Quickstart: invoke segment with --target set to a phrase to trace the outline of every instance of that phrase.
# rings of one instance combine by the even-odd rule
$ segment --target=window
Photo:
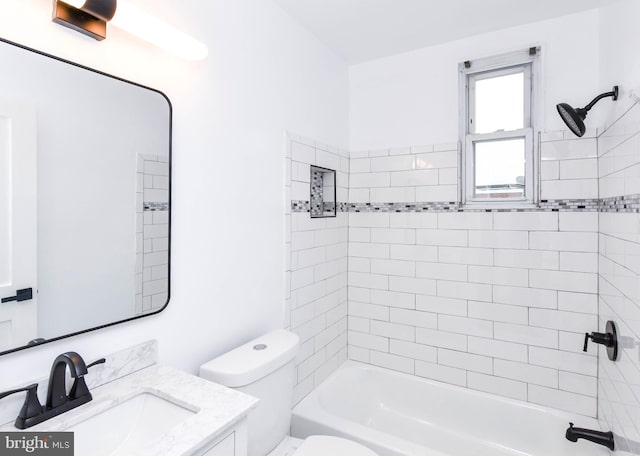
[[[478,60],[464,62],[460,66],[461,100],[461,130],[463,177],[463,202],[468,205],[526,205],[536,202],[535,174],[537,170],[535,152],[535,119],[534,112],[538,84],[536,80],[538,60],[540,52],[539,48],[532,48],[524,51]]]

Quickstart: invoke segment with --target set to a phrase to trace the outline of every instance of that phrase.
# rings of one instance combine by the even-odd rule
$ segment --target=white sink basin
[[[128,400],[116,406],[96,415],[77,425],[66,430],[74,433],[74,444],[77,455],[105,456],[128,456],[145,447],[155,440],[161,437],[173,427],[196,413],[149,393],[144,393],[135,396]]]

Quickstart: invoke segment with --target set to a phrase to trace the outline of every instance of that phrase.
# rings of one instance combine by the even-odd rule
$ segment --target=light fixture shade
[[[203,60],[208,54],[207,46],[183,32],[128,2],[118,1],[118,9],[115,15],[111,21],[112,24],[133,35],[167,51],[188,60]]]
[[[106,23],[109,22],[115,26],[137,37],[180,57],[190,60],[203,60],[209,53],[206,45],[183,32],[128,2],[120,0],[57,0],[54,4],[54,21],[68,27],[99,40],[106,38]]]

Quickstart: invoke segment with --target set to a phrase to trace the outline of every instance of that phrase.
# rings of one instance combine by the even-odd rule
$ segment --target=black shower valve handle
[[[612,321],[607,321],[604,333],[597,332],[585,333],[585,337],[583,351],[587,353],[589,338],[595,343],[605,346],[609,360],[614,361],[618,360],[618,332],[615,323]]]
[[[589,338],[595,343],[603,345],[606,347],[612,347],[614,343],[612,335],[609,333],[603,333],[593,332],[590,334],[585,332],[585,337],[583,351],[587,353]]]

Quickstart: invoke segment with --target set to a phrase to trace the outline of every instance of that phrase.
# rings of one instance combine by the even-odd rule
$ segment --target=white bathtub
[[[570,421],[578,427],[600,429],[595,419],[573,415],[547,408],[428,380],[376,367],[349,361],[294,408],[292,420],[292,436],[300,438],[321,434],[343,437],[362,443],[383,456],[575,456],[593,456],[611,454],[605,448],[583,440],[573,444],[563,437]]]

